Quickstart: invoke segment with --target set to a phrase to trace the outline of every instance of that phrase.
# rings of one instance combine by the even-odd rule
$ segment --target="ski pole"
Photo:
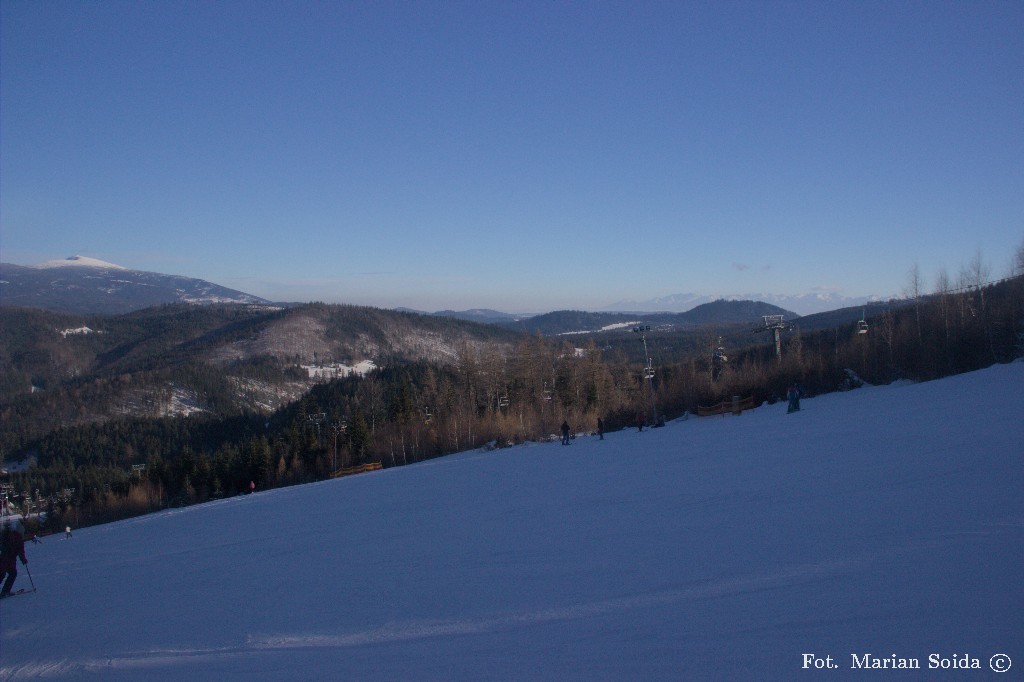
[[[30,570],[28,568],[27,563],[23,564],[23,565],[30,580],[30,584],[32,585],[32,592],[36,591],[36,587],[34,584]]]

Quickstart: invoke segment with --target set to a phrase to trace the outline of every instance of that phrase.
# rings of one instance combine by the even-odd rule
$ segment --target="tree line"
[[[269,415],[245,414],[147,419],[130,418],[61,428],[25,445],[21,452],[34,454],[37,466],[8,477],[20,501],[47,512],[52,527],[108,521],[173,505],[188,504],[265,488],[320,480],[343,468],[370,462],[399,466],[489,444],[494,448],[553,437],[564,419],[577,434],[592,433],[600,416],[609,431],[635,425],[637,417],[673,419],[734,396],[753,397],[756,404],[781,400],[788,385],[798,382],[809,395],[849,388],[861,381],[883,384],[897,379],[928,380],[1024,356],[1024,278],[1019,276],[991,285],[966,283],[917,294],[865,321],[866,332],[855,324],[803,333],[796,327],[783,333],[780,357],[770,340],[728,349],[728,361],[715,367],[725,330],[710,328],[660,339],[652,330],[653,376],[648,377],[639,337],[596,335],[568,340],[525,335],[514,344],[462,341],[451,363],[394,360],[365,376],[351,376],[316,385],[305,396]]]

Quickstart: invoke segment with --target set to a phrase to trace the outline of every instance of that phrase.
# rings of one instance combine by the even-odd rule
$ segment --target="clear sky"
[[[504,2],[74,1],[2,0],[0,88],[0,260],[24,265],[80,254],[138,269],[197,277],[275,300],[314,300],[424,309],[487,307],[516,312],[586,308],[677,293],[805,293],[824,289],[852,296],[898,294],[916,263],[929,287],[943,268],[953,276],[979,252],[997,277],[1007,273],[1012,253],[1024,240],[1024,2],[830,2]]]

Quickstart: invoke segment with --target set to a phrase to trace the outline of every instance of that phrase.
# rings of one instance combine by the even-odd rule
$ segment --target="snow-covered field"
[[[78,531],[70,541],[56,535],[26,549],[37,592],[0,602],[0,679],[207,680],[637,680],[1022,679],[1024,655],[1024,362],[924,384],[872,387],[805,400],[803,412],[788,415],[782,403],[741,415],[673,422],[663,429],[578,438],[571,446],[540,444],[463,455],[301,487],[275,490]],[[852,665],[916,664],[923,670],[873,673]],[[17,587],[30,586],[23,569]],[[991,671],[1010,662],[1008,674]]]

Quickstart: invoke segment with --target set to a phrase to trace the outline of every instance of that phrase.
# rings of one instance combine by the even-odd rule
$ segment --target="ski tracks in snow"
[[[509,614],[490,618],[441,621],[419,621],[391,623],[376,629],[341,635],[274,636],[262,638],[252,637],[250,643],[254,649],[335,648],[389,643],[443,636],[483,634],[517,627],[594,618],[616,612],[661,606],[683,601],[696,601],[776,589],[843,572],[854,567],[848,562],[827,562],[787,568],[777,573],[764,576],[747,576],[708,582],[652,593],[633,595],[591,602]]]
[[[395,621],[367,630],[336,634],[310,633],[250,635],[244,643],[225,647],[151,649],[76,660],[72,659],[39,660],[13,667],[0,666],[0,679],[11,680],[58,678],[87,674],[158,670],[170,671],[178,667],[192,668],[198,661],[213,662],[274,652],[344,649],[391,644],[441,637],[478,635],[537,625],[597,618],[618,612],[774,590],[859,570],[865,562],[858,560],[843,560],[784,567],[773,573],[740,576],[699,582],[656,592],[622,596],[608,599],[471,619]]]

